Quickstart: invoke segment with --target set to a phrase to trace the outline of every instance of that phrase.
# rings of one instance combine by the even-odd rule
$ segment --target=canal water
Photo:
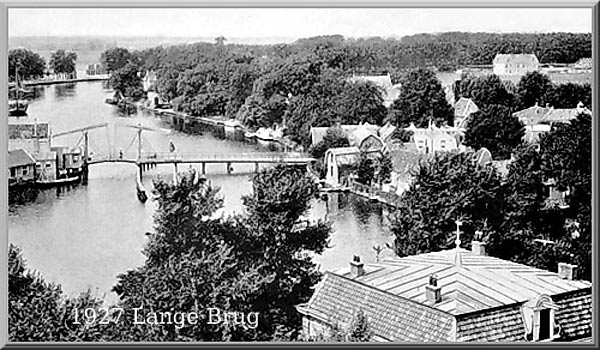
[[[21,247],[29,268],[39,271],[47,280],[60,284],[67,295],[74,296],[89,288],[108,302],[114,301],[117,296],[110,292],[119,274],[143,264],[145,259],[141,252],[147,240],[145,233],[153,230],[153,216],[156,206],[152,200],[142,204],[137,200],[135,187],[136,165],[109,163],[90,166],[88,185],[70,188],[41,190],[33,202],[10,206],[9,211],[9,241]],[[240,142],[221,139],[209,133],[193,135],[173,131],[157,117],[150,113],[142,112],[132,116],[121,114],[116,107],[104,103],[105,98],[110,97],[112,92],[101,82],[83,83],[39,87],[29,107],[29,118],[49,122],[54,134],[85,126],[108,122],[122,126],[96,129],[89,131],[90,147],[95,154],[104,154],[110,150],[137,151],[137,144],[134,140],[136,130],[126,126],[139,124],[157,130],[143,133],[143,147],[145,151],[167,152],[171,140],[181,152],[191,151],[209,154],[224,154],[264,152],[259,146]],[[323,270],[347,266],[353,255],[360,255],[364,261],[372,262],[376,260],[375,245],[384,246],[393,239],[383,223],[382,209],[359,198],[341,194],[328,194],[327,200],[314,200],[309,213],[310,218],[329,218],[334,228],[329,248],[315,259]],[[244,211],[240,196],[251,193],[250,177],[255,165],[234,165],[234,172],[228,175],[224,164],[207,164],[207,176],[213,184],[220,186],[225,205],[224,214]],[[160,165],[144,174],[143,181],[149,190],[152,186],[152,179],[159,175],[169,177],[173,172],[173,165]],[[53,145],[75,145],[80,141],[81,133],[54,138]],[[390,255],[392,251],[385,249],[381,256]]]

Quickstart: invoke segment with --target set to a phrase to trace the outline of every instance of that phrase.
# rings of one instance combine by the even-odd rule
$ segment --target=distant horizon
[[[43,9],[29,8],[10,8],[9,13],[9,38],[26,37],[74,37],[173,38],[208,38],[222,36],[229,38],[280,38],[290,40],[319,36],[340,35],[346,38],[398,38],[419,34],[432,34],[450,32],[489,33],[549,33],[556,32],[579,33],[592,33],[592,9],[580,8],[421,8],[237,8],[215,8],[163,9],[141,8],[132,9],[112,8],[47,8]]]

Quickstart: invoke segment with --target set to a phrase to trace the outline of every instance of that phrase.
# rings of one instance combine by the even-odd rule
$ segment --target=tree
[[[98,313],[103,300],[93,297],[89,290],[74,298],[68,298],[64,296],[60,286],[46,282],[40,274],[28,270],[19,247],[10,244],[8,258],[8,307],[9,311],[8,326],[8,333],[10,342],[23,342],[36,341],[40,342],[81,341],[100,341],[97,325],[85,325],[83,312],[88,307]],[[75,313],[79,309],[78,317],[81,324],[76,324]]]
[[[332,126],[327,129],[325,134],[322,140],[316,144],[311,146],[309,152],[313,158],[318,159],[323,158],[327,150],[331,148],[347,147],[350,146],[349,140],[347,135],[345,131],[339,126]]]
[[[432,71],[420,68],[410,72],[401,79],[402,89],[399,96],[390,107],[390,117],[398,127],[406,127],[412,122],[418,127],[426,127],[430,120],[434,121],[439,125],[447,123],[451,125],[453,122],[453,113],[452,108],[446,100],[444,91],[440,82]]]
[[[580,270],[580,277],[591,281],[591,236],[592,170],[591,161],[592,157],[592,115],[582,113],[569,124],[560,124],[552,131],[540,139],[540,146],[542,169],[546,178],[552,178],[556,180],[559,189],[570,189],[569,202],[570,207],[565,214],[570,219],[578,223],[578,235],[564,234],[554,247],[554,251],[559,261],[577,264]]]
[[[129,63],[139,64],[140,63],[137,56],[132,53],[125,48],[115,47],[117,48],[112,48],[105,51],[101,54],[101,62],[106,70],[110,73],[122,69]]]
[[[227,241],[236,246],[237,259],[242,262],[262,265],[261,274],[275,276],[270,283],[264,284],[259,291],[251,296],[251,302],[261,313],[261,321],[255,339],[273,339],[274,335],[284,334],[293,339],[298,336],[302,327],[301,317],[295,308],[298,304],[307,302],[313,293],[312,289],[321,278],[321,274],[312,259],[313,254],[321,254],[328,244],[331,228],[329,224],[322,221],[310,222],[305,216],[318,189],[316,184],[303,167],[296,167],[279,164],[272,168],[263,170],[253,176],[253,193],[242,198],[248,214],[247,218],[238,226],[238,232]]]
[[[386,115],[387,111],[383,103],[383,90],[372,82],[367,81],[365,82],[356,82],[352,83],[348,82],[344,84],[344,88],[339,98],[339,103],[341,110],[339,113],[342,124],[361,124],[366,122],[372,124],[381,125]]]
[[[572,83],[564,83],[556,86],[551,90],[546,92],[544,99],[548,104],[555,108],[576,108],[580,102],[587,108],[591,108],[592,102],[592,89],[589,83],[582,84]]]
[[[535,104],[544,105],[548,102],[545,99],[552,90],[553,86],[551,81],[547,75],[534,71],[525,74],[519,81],[517,85],[518,103],[520,109],[525,109],[535,105]]]
[[[36,79],[43,76],[46,68],[46,63],[42,57],[38,54],[26,49],[15,49],[9,51],[8,60],[8,72],[9,80],[15,80],[15,71],[18,70],[19,77],[24,80]]]
[[[242,264],[234,251],[235,247],[225,239],[235,228],[232,221],[223,219],[213,214],[222,207],[223,199],[218,197],[218,188],[196,181],[194,172],[181,175],[178,185],[170,184],[159,178],[154,184],[154,193],[157,197],[158,207],[155,216],[155,232],[149,236],[149,241],[144,250],[147,260],[143,266],[120,275],[114,290],[120,297],[118,305],[126,310],[144,306],[144,313],[155,311],[181,312],[186,313],[195,312],[205,318],[196,324],[186,323],[179,327],[175,324],[135,324],[135,315],[131,312],[124,314],[111,336],[117,341],[213,341],[242,340],[253,335],[255,330],[225,323],[210,324],[206,318],[207,308],[216,308],[225,311],[251,312],[252,304],[248,303],[247,295],[255,293],[259,286],[272,278],[270,274],[263,272],[259,261],[246,261]]]
[[[390,214],[391,230],[395,236],[395,251],[399,257],[453,248],[455,237],[455,220],[461,219],[463,223],[461,238],[462,242],[468,242],[473,239],[475,231],[485,228],[485,237],[504,234],[499,229],[504,221],[501,191],[501,179],[492,165],[479,165],[474,162],[472,153],[436,153],[428,161],[423,161],[415,172],[411,185],[398,202],[398,207]],[[488,247],[491,255],[497,254],[498,248],[491,243]]]
[[[138,67],[132,63],[127,63],[125,66],[112,72],[109,82],[115,91],[120,91],[124,96],[138,99],[142,97],[144,93],[141,79],[139,75]]]
[[[317,335],[303,340],[313,342],[370,342],[373,336],[373,332],[369,324],[367,317],[362,310],[360,310],[354,314],[347,327],[343,327],[337,324],[333,324],[327,333]]]
[[[49,65],[53,72],[57,74],[65,73],[68,74],[75,72],[75,63],[77,59],[77,54],[74,52],[66,52],[61,49],[52,53]]]
[[[460,80],[456,81],[454,84],[455,97],[457,101],[461,97],[469,98],[481,109],[491,105],[502,105],[508,107],[513,107],[516,97],[507,87],[507,84],[500,79],[497,75],[492,74],[481,77],[472,77],[468,75],[463,75]]]
[[[510,108],[499,105],[491,105],[473,114],[468,124],[465,134],[465,145],[470,146],[477,150],[483,147],[487,148],[491,153],[494,159],[510,159],[511,151],[521,143],[524,135],[524,126],[516,117],[511,114]]]
[[[370,186],[373,180],[375,175],[375,163],[373,159],[365,152],[361,152],[358,161],[356,165],[357,181],[362,184]]]
[[[384,153],[377,159],[376,166],[377,167],[376,172],[376,179],[379,184],[387,182],[391,179],[391,174],[394,169],[393,164],[392,158],[388,153]]]

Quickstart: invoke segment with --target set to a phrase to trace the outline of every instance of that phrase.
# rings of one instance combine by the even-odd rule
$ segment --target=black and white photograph
[[[309,346],[334,343],[533,344],[555,342],[596,345],[594,279],[592,182],[594,73],[592,56],[598,41],[593,23],[594,2],[578,7],[457,7],[369,7],[369,3],[344,7],[242,6],[158,6],[26,5],[2,0],[0,5],[7,14],[2,79],[5,109],[6,172],[7,292],[7,343],[284,343]]]

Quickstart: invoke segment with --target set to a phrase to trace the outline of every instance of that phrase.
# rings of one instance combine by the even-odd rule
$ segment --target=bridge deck
[[[280,162],[288,164],[306,164],[315,160],[314,158],[294,155],[286,153],[271,153],[259,154],[261,153],[218,155],[208,155],[183,153],[150,153],[143,153],[141,157],[133,156],[129,154],[124,154],[123,157],[113,155],[103,156],[93,156],[87,164],[112,163],[152,164],[201,163],[233,163],[237,164],[244,163],[248,164],[257,163],[278,163]]]

